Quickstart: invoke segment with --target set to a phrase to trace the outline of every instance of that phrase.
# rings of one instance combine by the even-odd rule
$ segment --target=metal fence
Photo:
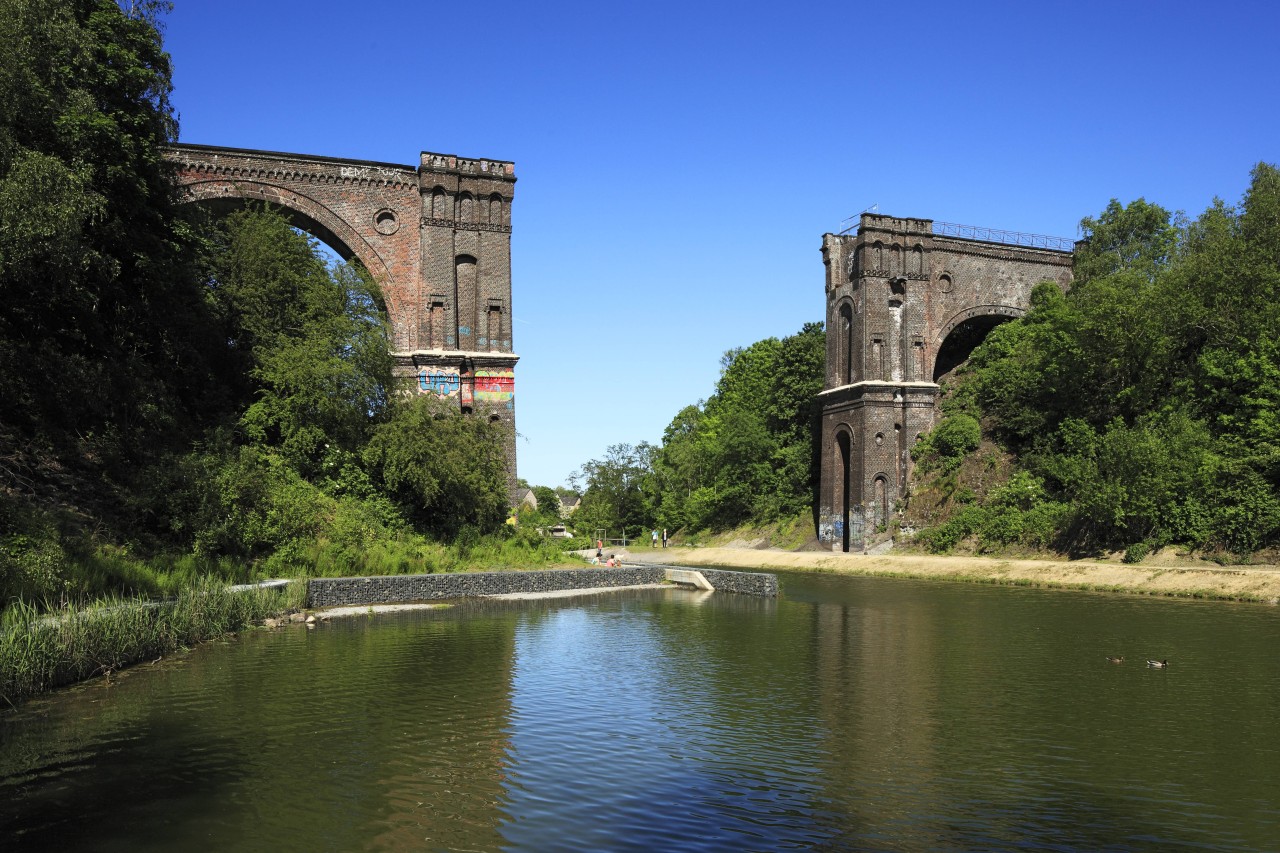
[[[1059,251],[1073,251],[1075,242],[1073,239],[1053,236],[1023,233],[985,227],[935,221],[931,224],[933,233],[942,236],[948,236]]]

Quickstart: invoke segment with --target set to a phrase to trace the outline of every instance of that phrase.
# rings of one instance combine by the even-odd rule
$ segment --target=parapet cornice
[[[936,391],[940,389],[940,385],[934,382],[916,381],[866,380],[854,383],[842,385],[821,391],[818,396],[829,395],[844,391],[875,390],[898,389],[913,390]]]
[[[392,351],[391,355],[395,358],[400,359],[427,358],[441,360],[471,360],[477,362],[508,363],[513,365],[519,360],[520,356],[513,353],[489,351],[474,351],[431,349],[425,349]]]
[[[455,155],[423,151],[419,162],[423,171],[481,177],[512,182],[516,181],[513,162],[478,158],[465,158]]]
[[[170,145],[166,156],[189,174],[216,179],[298,183],[366,187],[391,187],[407,189],[418,187],[417,171],[409,166],[274,152],[179,144]]]

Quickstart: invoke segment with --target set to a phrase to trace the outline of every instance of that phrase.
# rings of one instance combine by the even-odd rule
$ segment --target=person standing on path
[[[651,544],[654,549],[658,548],[658,532],[656,528],[652,530],[651,539]]]
[[[668,547],[668,532],[665,527],[662,531],[662,546],[664,549]]]

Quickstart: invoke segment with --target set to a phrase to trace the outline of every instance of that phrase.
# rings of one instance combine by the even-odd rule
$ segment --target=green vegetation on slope
[[[920,505],[948,504],[947,519],[921,532],[920,541],[933,551],[944,551],[970,536],[987,550],[1012,545],[1087,554],[1124,547],[1135,561],[1152,548],[1175,544],[1203,551],[1248,554],[1280,542],[1280,170],[1260,163],[1238,208],[1218,201],[1195,221],[1182,221],[1141,199],[1124,207],[1114,200],[1100,216],[1082,221],[1087,236],[1076,253],[1074,286],[1065,294],[1048,282],[1035,288],[1027,317],[998,327],[976,351],[944,404],[945,417],[917,450],[918,476],[907,518],[921,521]],[[979,420],[992,443],[978,451],[973,428]],[[1007,459],[1013,460],[1002,483],[988,476]]]

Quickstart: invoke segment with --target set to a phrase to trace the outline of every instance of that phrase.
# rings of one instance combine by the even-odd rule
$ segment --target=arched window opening
[[[503,201],[499,194],[495,193],[489,197],[488,214],[488,220],[489,224],[500,226],[505,224],[504,220]]]
[[[476,259],[469,255],[458,255],[455,260],[455,286],[456,290],[455,303],[457,307],[457,332],[459,349],[474,350],[474,345],[478,291],[478,275]]]
[[[436,186],[433,191],[431,205],[431,218],[439,220],[445,220],[450,219],[448,201],[446,192],[442,187]]]
[[[842,384],[851,384],[853,380],[852,310],[850,305],[846,303],[841,306],[839,311],[840,317],[837,345],[838,380]]]
[[[474,200],[471,194],[464,192],[459,196],[458,205],[458,214],[457,218],[459,222],[470,223],[475,221],[475,217]]]
[[[499,302],[491,301],[487,307],[486,318],[486,330],[487,346],[490,351],[498,351],[502,349],[503,336],[502,307]]]
[[[887,504],[887,477],[881,473],[874,480],[872,516],[874,525],[878,529],[885,525],[888,517]]]

